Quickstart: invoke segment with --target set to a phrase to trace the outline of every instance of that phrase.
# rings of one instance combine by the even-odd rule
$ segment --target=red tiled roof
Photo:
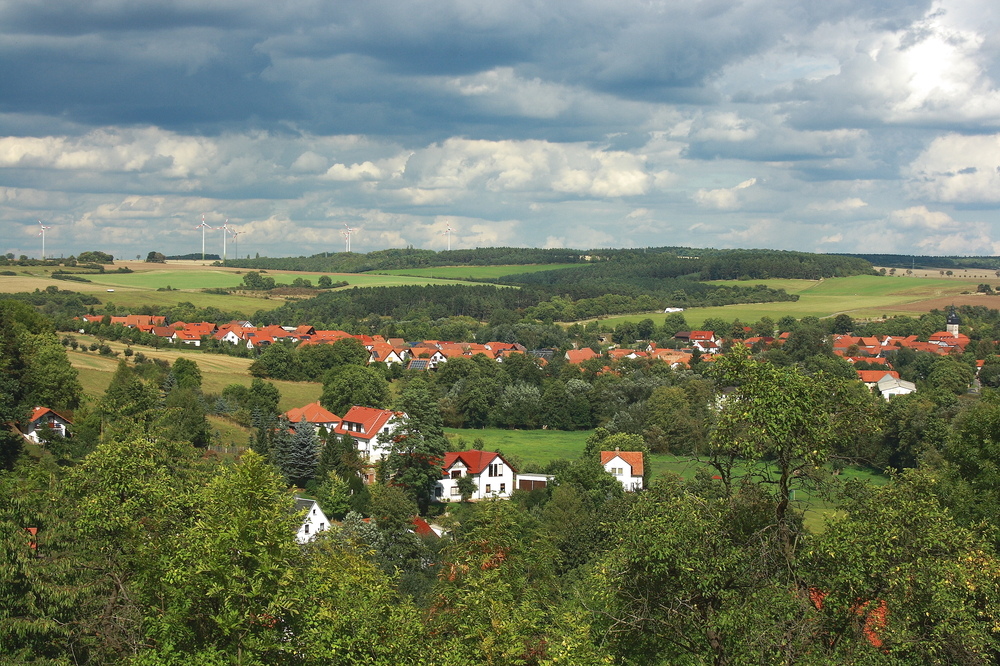
[[[359,406],[354,406],[349,409],[335,429],[338,434],[349,434],[356,439],[371,439],[377,436],[382,428],[395,416],[403,413],[375,408]],[[346,423],[360,423],[363,431],[347,430]]]
[[[887,375],[899,380],[899,373],[895,371],[885,370],[856,370],[859,377],[864,383],[876,383]]]
[[[306,421],[313,424],[320,423],[340,423],[342,418],[322,407],[318,401],[306,405],[300,408],[294,408],[286,412],[285,416],[292,425],[299,423],[304,416]]]
[[[642,452],[628,451],[617,451],[601,451],[601,465],[605,465],[616,457],[620,457],[625,462],[631,466],[633,476],[642,476],[644,472],[643,459]]]
[[[599,357],[599,355],[589,348],[582,348],[584,349],[570,350],[566,352],[567,361],[572,364],[577,364],[590,359]]]
[[[71,421],[54,410],[47,407],[39,407],[34,408],[28,422],[34,422],[45,416],[45,415],[50,413],[67,423],[71,423]]]
[[[467,467],[470,474],[478,474],[485,470],[490,463],[497,458],[501,459],[513,470],[514,468],[504,459],[498,453],[486,451],[474,450],[454,452],[446,452],[443,464],[443,469],[447,470],[459,460]]]

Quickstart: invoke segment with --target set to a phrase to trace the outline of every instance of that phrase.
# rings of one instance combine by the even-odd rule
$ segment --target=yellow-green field
[[[797,302],[781,302],[686,309],[683,314],[689,325],[696,327],[708,318],[720,318],[730,321],[738,318],[745,322],[754,322],[765,316],[776,320],[787,315],[799,318],[806,316],[826,317],[845,312],[855,318],[880,317],[884,314],[906,314],[917,315],[927,310],[919,304],[926,301],[950,297],[958,297],[964,292],[975,292],[978,283],[988,282],[996,286],[997,278],[969,278],[854,276],[845,278],[834,278],[817,281],[780,279],[743,282],[739,281],[716,281],[711,284],[730,284],[744,287],[762,284],[800,295]],[[627,321],[638,321],[648,317],[661,324],[666,315],[660,313],[653,313],[604,318],[602,322],[611,326]],[[984,305],[998,306],[986,296],[962,296],[962,303],[981,298]]]
[[[150,359],[161,358],[172,364],[181,354],[196,362],[203,376],[203,389],[205,393],[219,393],[230,384],[250,385],[252,380],[248,370],[253,361],[249,359],[201,352],[195,348],[173,349],[154,349],[137,345],[133,350],[142,353]],[[84,352],[68,350],[69,358],[73,366],[77,368],[86,395],[99,396],[105,391],[117,366],[118,359],[110,356],[101,356],[95,352]],[[284,411],[318,400],[322,392],[322,384],[315,382],[292,382],[269,379],[281,392],[280,408]],[[115,351],[124,351],[125,345],[114,341],[106,343]],[[90,336],[76,335],[76,339],[82,344],[88,344],[94,341]]]
[[[16,267],[16,276],[0,276],[0,293],[30,292],[51,287],[95,295],[105,304],[111,302],[117,306],[136,309],[147,306],[172,307],[186,301],[200,308],[214,307],[224,312],[239,312],[249,316],[258,311],[274,309],[287,301],[283,297],[262,293],[214,294],[204,293],[201,289],[235,287],[241,285],[245,270],[204,265],[199,262],[172,262],[165,264],[148,264],[144,262],[117,262],[132,269],[132,273],[83,274],[90,282],[59,280],[51,278],[52,268]],[[469,284],[461,281],[416,276],[327,273],[334,282],[348,282],[347,288],[355,287],[443,284]],[[296,278],[308,279],[315,285],[322,274],[285,271],[265,271],[278,282],[289,284]],[[156,291],[170,286],[171,291]]]

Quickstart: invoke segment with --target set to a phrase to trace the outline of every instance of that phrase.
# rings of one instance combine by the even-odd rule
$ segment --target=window
[[[461,478],[462,474],[462,470],[452,470],[451,473],[451,477],[452,479],[456,479]]]
[[[491,463],[489,466],[489,470],[488,475],[491,477],[497,477],[502,475],[502,463]]]
[[[501,494],[505,494],[506,492],[506,487],[505,489],[506,484],[501,482],[499,492]]]
[[[305,535],[309,533],[309,524],[307,523],[303,525]]]
[[[450,492],[451,496],[459,496],[460,492],[458,488],[456,487],[451,487]]]
[[[321,522],[319,525],[319,527],[318,531],[324,531],[325,529],[325,523]]]
[[[613,467],[610,471],[611,474],[617,476],[621,476],[623,473],[623,468],[619,467]]]
[[[491,485],[489,484],[488,483],[485,487],[485,493],[491,493]]]
[[[435,496],[440,498],[443,494],[443,489],[440,485],[435,487]]]

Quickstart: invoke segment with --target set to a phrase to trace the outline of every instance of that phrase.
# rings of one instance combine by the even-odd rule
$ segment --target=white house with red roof
[[[458,480],[465,476],[470,476],[477,486],[470,499],[475,500],[490,498],[508,498],[515,489],[516,471],[499,453],[477,450],[446,453],[442,464],[443,472],[442,479],[437,482],[433,497],[438,501],[458,501],[462,499],[458,486]]]
[[[300,423],[304,419],[318,431],[322,428],[327,432],[333,431],[342,420],[339,416],[327,410],[317,401],[298,408],[294,408],[288,411],[284,415],[285,417],[293,427]]]
[[[601,463],[605,470],[620,482],[626,491],[638,491],[643,489],[644,464],[642,452],[632,451],[622,451],[617,448],[613,451],[600,451]]]
[[[388,453],[388,444],[378,438],[381,434],[386,436],[382,440],[388,439],[397,426],[397,421],[406,417],[406,413],[361,406],[352,406],[344,416],[341,421],[335,428],[335,432],[339,435],[348,435],[353,438],[357,449],[364,459],[372,463],[379,461]]]
[[[692,346],[697,347],[702,353],[718,353],[721,349],[721,341],[715,335],[713,331],[691,331],[688,339]]]
[[[34,408],[23,433],[25,437],[35,443],[40,443],[47,439],[49,435],[67,436],[67,427],[72,424],[69,419],[49,408],[40,406]]]

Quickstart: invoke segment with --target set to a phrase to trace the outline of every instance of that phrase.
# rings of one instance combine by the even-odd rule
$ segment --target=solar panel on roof
[[[411,370],[428,370],[429,359],[412,359],[407,367]]]

